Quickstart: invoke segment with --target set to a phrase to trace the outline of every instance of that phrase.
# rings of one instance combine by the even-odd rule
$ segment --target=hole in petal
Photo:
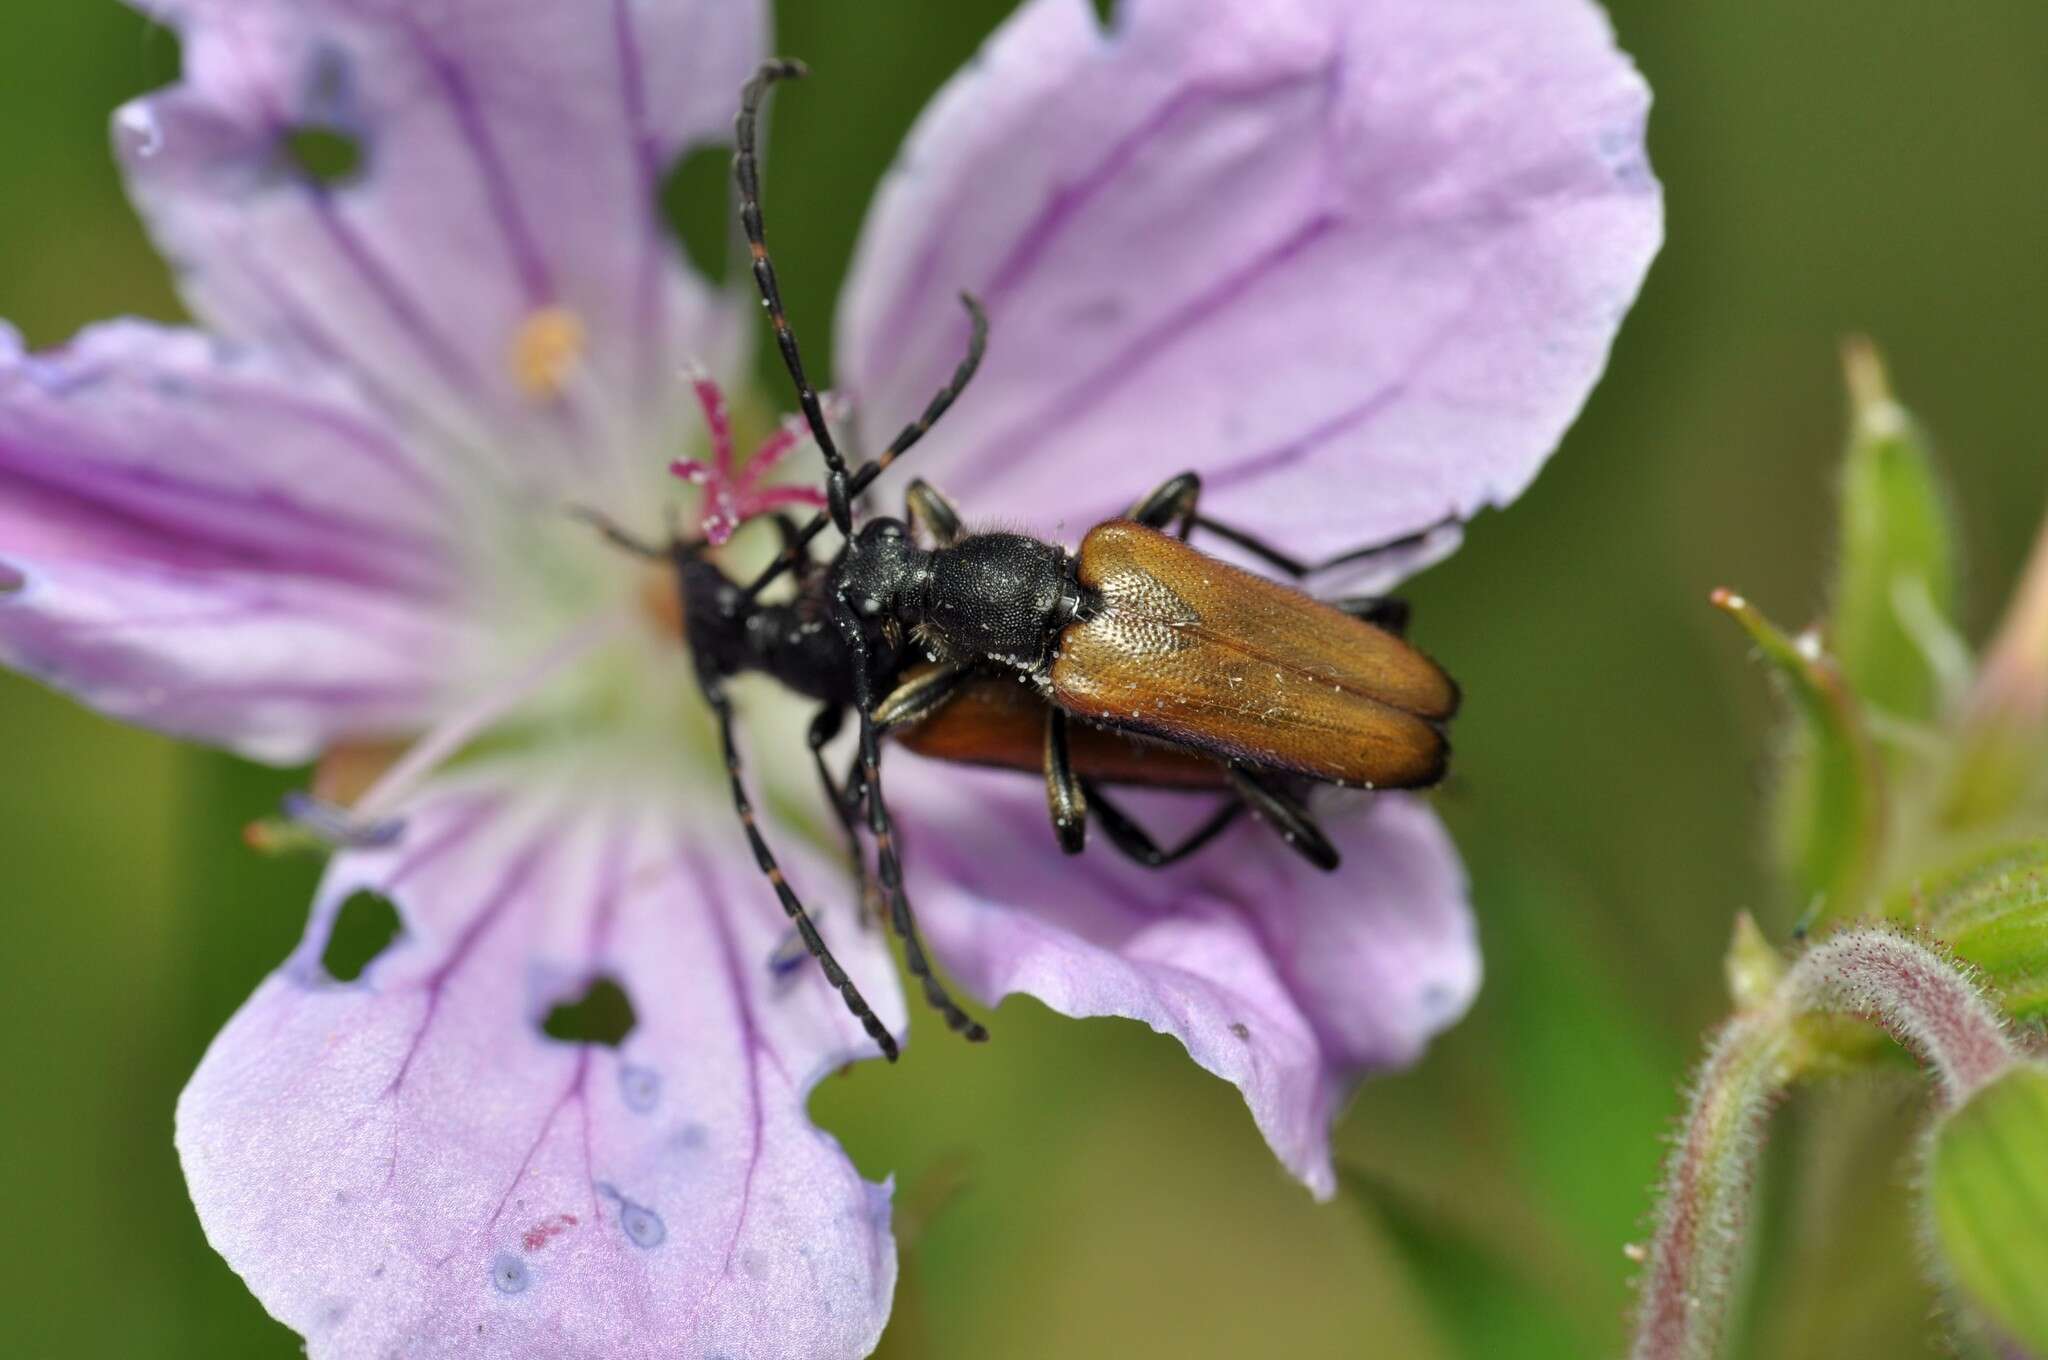
[[[363,158],[362,145],[358,138],[337,128],[313,124],[292,127],[283,135],[282,148],[287,159],[300,174],[314,183],[331,187],[353,182],[361,173]]]
[[[556,1005],[543,1021],[542,1030],[550,1038],[565,1042],[594,1043],[616,1048],[637,1024],[637,1018],[628,996],[616,981],[608,977],[599,977],[592,982],[580,1000]]]
[[[3,562],[0,562],[0,596],[16,593],[22,590],[26,584],[26,578],[22,573]]]
[[[341,906],[321,958],[321,967],[331,978],[344,983],[356,981],[371,962],[384,952],[403,931],[402,921],[392,903],[381,895],[362,889],[351,895]]]
[[[659,187],[659,214],[680,244],[689,263],[704,277],[721,285],[731,276],[734,254],[731,173],[732,152],[729,146],[711,144],[689,150],[672,164]]]
[[[1116,13],[1120,0],[1091,0],[1091,4],[1099,24],[1105,33],[1113,33],[1116,28]]]

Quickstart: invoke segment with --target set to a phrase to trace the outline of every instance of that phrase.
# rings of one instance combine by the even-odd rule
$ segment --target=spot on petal
[[[551,306],[538,309],[527,316],[513,336],[509,359],[511,372],[521,392],[538,403],[559,398],[581,362],[588,345],[588,336],[581,318],[566,308]]]
[[[351,983],[403,933],[402,921],[390,900],[369,890],[359,890],[351,895],[340,908],[320,960],[323,971],[337,982]]]
[[[660,1245],[666,1236],[665,1225],[660,1216],[650,1209],[632,1202],[622,1200],[620,1207],[620,1224],[627,1237],[636,1245],[644,1249],[651,1249]]]
[[[0,595],[14,594],[25,588],[26,578],[22,573],[1,561],[0,564]]]
[[[601,976],[592,981],[580,1000],[555,1005],[542,1022],[542,1031],[550,1038],[565,1042],[594,1043],[616,1048],[637,1024],[637,1018],[629,997],[614,978]]]
[[[532,1276],[525,1262],[513,1253],[500,1253],[492,1263],[490,1274],[492,1283],[500,1294],[515,1295],[524,1292],[532,1282]]]
[[[635,1064],[625,1064],[620,1068],[618,1079],[621,1098],[628,1108],[637,1113],[650,1113],[659,1102],[661,1087],[661,1075],[649,1068]]]

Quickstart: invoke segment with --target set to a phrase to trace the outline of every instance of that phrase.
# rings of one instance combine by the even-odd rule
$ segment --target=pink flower
[[[446,0],[177,0],[185,80],[116,116],[130,187],[206,331],[115,321],[42,355],[0,335],[0,658],[117,716],[283,763],[344,743],[414,742],[354,812],[404,833],[335,856],[300,946],[218,1037],[179,1105],[178,1144],[209,1239],[315,1354],[855,1356],[874,1347],[896,1277],[887,1185],[869,1184],[803,1110],[818,1078],[872,1048],[816,972],[776,966],[786,923],[743,848],[681,650],[642,602],[648,578],[568,512],[589,508],[656,536],[678,484],[666,465],[703,427],[684,367],[737,376],[756,306],[693,275],[658,227],[655,186],[675,156],[726,136],[740,85],[766,50],[764,14],[745,0]],[[986,300],[995,336],[981,377],[915,457],[968,510],[1070,536],[1182,468],[1204,474],[1206,510],[1319,555],[1510,501],[1533,477],[1593,384],[1660,236],[1659,192],[1642,155],[1646,92],[1588,0],[1450,4],[1426,0],[1133,0],[1105,33],[1085,0],[1028,0],[927,112],[874,205],[839,313],[840,383],[873,429],[909,418],[958,356],[961,288]],[[1287,1168],[1327,1196],[1330,1122],[1363,1074],[1409,1060],[1473,995],[1479,967],[1458,859],[1424,803],[1398,796],[1323,805],[1346,868],[1324,877],[1248,826],[1171,873],[1056,855],[1035,781],[895,760],[914,900],[940,959],[983,1005],[1021,989],[1070,1014],[1141,1018],[1237,1085]],[[880,936],[854,927],[845,866],[782,827],[777,846],[862,989],[898,1034],[906,1011]],[[396,903],[404,934],[351,983],[327,977],[320,959],[342,903],[366,886]],[[618,1046],[553,1041],[540,1021],[602,977],[624,988],[638,1021]],[[298,171],[287,145],[308,127],[351,138],[358,163],[331,183]],[[727,467],[728,520],[763,508]]]

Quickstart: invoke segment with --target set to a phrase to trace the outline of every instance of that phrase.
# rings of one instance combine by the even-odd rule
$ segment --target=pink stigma
[[[714,381],[701,373],[692,376],[691,382],[704,416],[710,443],[711,463],[686,458],[672,462],[670,472],[705,491],[699,526],[706,542],[721,546],[749,519],[785,506],[823,507],[826,500],[820,491],[808,486],[760,485],[765,477],[793,449],[809,437],[803,422],[792,417],[758,446],[742,467],[736,464],[729,413],[723,393]]]

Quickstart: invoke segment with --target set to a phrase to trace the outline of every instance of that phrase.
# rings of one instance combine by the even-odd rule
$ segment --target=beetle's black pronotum
[[[796,62],[770,61],[746,87],[736,125],[735,172],[755,279],[800,407],[826,465],[826,512],[787,532],[784,553],[743,590],[688,545],[675,546],[689,646],[721,731],[735,804],[758,859],[807,947],[888,1056],[895,1044],[831,955],[762,839],[744,785],[724,681],[742,670],[762,670],[826,704],[810,734],[817,752],[851,706],[859,720],[858,774],[837,788],[819,756],[819,770],[860,856],[853,807],[864,804],[888,916],[930,1004],[971,1040],[987,1037],[933,976],[905,890],[897,835],[880,776],[880,737],[886,729],[946,757],[1015,766],[1019,720],[1039,728],[1052,817],[1063,848],[1079,850],[1091,797],[1112,840],[1146,862],[1167,862],[1216,832],[1236,803],[1178,851],[1161,852],[1100,794],[1100,781],[1228,789],[1324,868],[1337,857],[1298,797],[1303,784],[1332,783],[1372,788],[1424,786],[1441,778],[1448,749],[1442,729],[1457,707],[1457,688],[1435,664],[1398,637],[1406,612],[1396,601],[1365,599],[1329,604],[1201,553],[1184,542],[1195,527],[1219,534],[1297,578],[1312,570],[1280,551],[1198,514],[1199,480],[1191,473],[1170,480],[1121,518],[1094,527],[1075,553],[1020,533],[967,533],[953,508],[924,483],[912,485],[906,519],[872,518],[855,530],[853,504],[884,467],[909,450],[968,384],[981,355],[986,322],[970,297],[974,338],[955,377],[880,455],[851,470],[838,449],[788,323],[765,239],[755,144],[759,105],[773,82],[804,73]],[[986,681],[997,674],[1028,681],[1027,704],[990,707]],[[830,564],[812,564],[807,546],[830,523],[844,541]],[[789,570],[800,572],[793,603],[761,604],[761,591]],[[909,649],[932,663],[908,669]],[[933,542],[925,547],[910,532],[914,522]]]

